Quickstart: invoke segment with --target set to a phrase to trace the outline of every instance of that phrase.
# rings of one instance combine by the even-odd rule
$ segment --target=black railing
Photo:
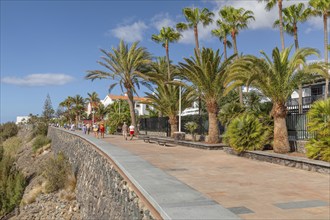
[[[302,97],[302,104],[305,105],[309,105],[318,100],[323,99],[324,95],[314,95],[310,96]],[[291,106],[298,106],[299,98],[291,98],[287,101],[287,105],[288,107]]]
[[[301,140],[305,140],[314,137],[314,134],[310,132],[308,132],[307,123],[308,125],[308,118],[306,114],[288,114],[286,118],[286,122],[287,126],[289,139]]]

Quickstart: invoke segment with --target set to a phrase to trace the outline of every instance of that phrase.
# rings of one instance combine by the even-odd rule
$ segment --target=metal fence
[[[308,139],[314,137],[314,134],[310,132],[308,132],[307,126],[308,122],[308,118],[306,114],[290,114],[288,115],[287,116],[286,121],[288,132],[289,139],[302,140]]]
[[[139,129],[140,131],[144,131],[145,133],[152,132],[166,133],[168,137],[169,135],[170,137],[171,130],[170,125],[168,121],[168,117],[160,117],[156,118],[144,118],[140,119],[139,124],[140,122]],[[196,131],[196,134],[202,135],[206,135],[208,132],[208,117],[207,113],[202,115],[194,115],[182,116],[181,119],[181,131],[184,132],[188,133],[186,129],[185,128],[185,124],[192,121],[197,123],[198,127]],[[219,121],[218,125],[221,135],[224,131],[224,128]]]

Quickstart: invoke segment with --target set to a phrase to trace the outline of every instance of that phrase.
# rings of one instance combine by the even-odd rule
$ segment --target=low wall
[[[297,168],[304,170],[312,171],[321,173],[330,174],[330,164],[326,162],[323,161],[313,160],[305,158],[300,158],[286,155],[266,152],[260,151],[246,151],[239,154],[231,148],[229,147],[223,147],[224,151],[229,154],[240,156],[256,160],[269,162],[271,163]]]
[[[143,198],[136,193],[136,189],[128,181],[125,177],[110,159],[100,151],[91,143],[65,131],[53,128],[49,128],[48,136],[52,141],[52,148],[57,154],[60,150],[68,157],[74,168],[77,179],[77,183],[76,190],[77,200],[81,205],[81,212],[83,219],[152,219],[159,218],[156,212],[152,213],[150,208]]]

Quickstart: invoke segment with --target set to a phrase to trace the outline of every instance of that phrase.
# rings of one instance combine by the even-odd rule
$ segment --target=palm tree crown
[[[224,54],[226,60],[227,58],[227,47],[229,48],[233,47],[232,46],[231,42],[227,39],[227,36],[230,35],[230,29],[229,25],[224,22],[223,21],[219,19],[216,23],[218,27],[218,29],[215,29],[211,31],[212,35],[218,37],[221,42],[222,40],[224,48]]]
[[[201,11],[199,8],[184,8],[183,10],[183,14],[185,18],[187,23],[183,23],[183,22],[177,24],[176,27],[179,31],[181,31],[189,29],[193,29],[194,31],[196,50],[198,55],[200,54],[199,48],[198,31],[198,24],[202,24],[204,28],[206,26],[213,22],[213,19],[214,13],[210,12],[207,8],[203,8]]]
[[[163,27],[158,35],[152,35],[152,40],[158,43],[162,43],[162,44],[166,51],[166,56],[168,68],[168,81],[170,78],[170,68],[169,49],[169,43],[173,42],[177,42],[180,39],[181,35],[180,33],[175,31],[173,28],[167,27]]]
[[[141,84],[149,85],[147,83],[141,80],[141,76],[147,70],[146,66],[151,62],[151,56],[144,47],[138,47],[138,42],[133,43],[130,48],[121,39],[119,46],[116,48],[112,48],[112,52],[109,52],[103,49],[100,51],[106,56],[101,58],[102,61],[97,62],[102,66],[109,70],[109,72],[104,71],[100,70],[95,70],[87,71],[86,79],[92,79],[90,80],[109,78],[118,82],[111,84],[110,88],[114,88],[118,83],[123,91],[125,89],[128,97],[128,101],[130,109],[131,117],[131,121],[135,127],[136,123],[134,107],[133,94],[137,92],[135,87],[139,88]]]

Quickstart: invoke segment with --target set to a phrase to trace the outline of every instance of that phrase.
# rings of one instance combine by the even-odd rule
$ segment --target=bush
[[[39,122],[35,125],[33,129],[32,136],[35,137],[39,135],[41,135],[46,136],[48,132],[48,124],[45,122],[41,121]]]
[[[59,154],[51,158],[46,163],[43,170],[42,175],[46,180],[47,182],[45,188],[47,192],[53,192],[64,188],[67,184],[70,178],[69,178],[72,173],[70,164],[66,157],[65,157],[63,153],[60,152]]]
[[[7,139],[16,135],[17,135],[18,131],[18,126],[13,122],[7,122],[9,123],[1,124],[0,127],[0,139],[1,141],[5,141]]]
[[[191,121],[189,123],[188,121],[185,125],[185,129],[192,135],[193,139],[194,142],[196,138],[195,137],[195,131],[197,130],[198,126],[199,125],[195,122]]]
[[[231,147],[238,152],[242,152],[246,150],[261,150],[269,141],[271,133],[270,127],[261,122],[258,118],[251,114],[245,114],[242,115],[235,118],[228,126],[226,131],[224,135],[224,139],[227,144]]]
[[[25,179],[23,175],[14,165],[14,159],[9,156],[5,156],[0,162],[0,217],[11,211],[20,203],[25,187],[26,183]]]
[[[330,137],[328,136],[329,137],[324,137],[319,140],[312,139],[307,143],[305,147],[306,149],[306,154],[308,158],[322,160],[328,162],[330,162]]]
[[[241,114],[245,111],[245,108],[240,105],[239,103],[233,102],[232,103],[228,103],[223,106],[220,110],[218,116],[218,118],[222,125],[226,126],[227,127],[230,122],[235,118]]]
[[[32,146],[33,147],[33,151],[35,152],[40,148],[41,148],[46,145],[50,143],[52,141],[45,136],[43,135],[38,135],[35,139]]]
[[[4,154],[9,155],[13,157],[16,155],[22,144],[22,142],[20,138],[18,137],[12,137],[3,142],[3,146]]]
[[[306,153],[307,157],[314,159],[322,160],[330,162],[330,99],[325,100],[321,100],[314,103],[311,108],[308,112],[307,115],[309,119],[308,126],[308,130],[315,133],[315,138],[311,139],[306,146]]]

